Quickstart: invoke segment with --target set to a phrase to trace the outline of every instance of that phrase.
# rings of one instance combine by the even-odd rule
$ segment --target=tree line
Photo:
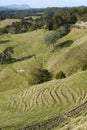
[[[9,10],[0,10],[0,20],[3,20],[8,18],[13,19],[11,18],[19,19],[29,16],[41,16],[41,15],[44,11],[44,9],[33,9],[19,10],[13,10],[7,9]]]
[[[42,9],[34,10],[36,9],[28,10],[20,11],[16,12],[20,17],[20,12],[22,16],[23,13],[23,17],[21,17],[21,21],[12,23],[12,25],[8,25],[5,27],[0,29],[0,34],[12,33],[16,34],[18,33],[22,33],[35,30],[42,28],[46,27],[44,28],[47,30],[56,30],[60,27],[62,26],[66,26],[67,24],[67,28],[68,27],[73,24],[77,22],[77,20],[82,20],[86,21],[87,19],[87,7],[81,7],[77,8],[52,8]],[[14,18],[16,17],[12,14],[15,14],[15,11],[7,11],[7,13],[3,11],[1,12],[0,13],[0,17],[3,17],[0,19],[4,19],[5,17]],[[25,18],[25,16],[29,16],[29,11],[40,15],[40,17],[38,17],[35,19],[34,19],[31,17]],[[30,14],[32,14],[31,12]]]
[[[2,28],[0,28],[0,34],[9,34],[7,33],[15,34],[22,33],[35,30],[40,29],[45,27],[46,30],[56,30],[60,27],[62,26],[66,26],[66,24],[68,28],[69,26],[67,25],[74,24],[77,20],[76,16],[68,11],[69,12],[62,12],[59,14],[60,13],[56,14],[55,13],[52,17],[50,13],[48,14],[50,15],[44,16],[44,15],[40,17],[38,17],[35,19],[34,19],[31,17],[26,18],[22,18],[21,21],[17,22],[13,22],[12,25],[7,25],[6,27]]]

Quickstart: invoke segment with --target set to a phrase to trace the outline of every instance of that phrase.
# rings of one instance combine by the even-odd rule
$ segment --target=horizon
[[[0,6],[16,5],[28,5],[32,8],[39,8],[54,7],[74,7],[83,6],[87,6],[87,1],[86,0],[80,1],[82,0],[77,0],[69,1],[71,0],[66,0],[66,3],[65,0],[62,0],[62,2],[57,0],[55,0],[53,3],[52,0],[40,0],[42,1],[37,0],[36,3],[34,0],[30,1],[32,0],[19,0],[19,2],[16,0],[10,1],[12,0],[6,0],[8,1],[2,0],[4,1],[0,1]]]

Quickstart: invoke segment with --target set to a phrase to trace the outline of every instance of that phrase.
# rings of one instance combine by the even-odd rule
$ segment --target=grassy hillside
[[[54,80],[50,82],[42,84],[42,85],[33,86],[26,89],[24,88],[20,89],[16,88],[12,90],[10,90],[3,92],[0,93],[0,103],[1,101],[0,108],[0,127],[5,129],[8,130],[13,129],[11,130],[16,130],[17,128],[21,128],[29,125],[30,124],[40,122],[44,120],[46,120],[56,116],[57,115],[61,112],[64,112],[70,110],[79,105],[85,102],[87,99],[86,90],[87,92],[87,82],[86,78],[87,76],[87,72],[82,72],[84,73],[79,73],[72,76],[68,78],[61,80]]]
[[[68,74],[66,75],[71,75],[73,73],[77,72],[80,68],[80,64],[85,61],[87,53],[87,38],[86,33],[87,35],[87,30],[76,29],[72,29],[72,30],[68,35],[63,38],[59,39],[56,45],[56,48],[55,53],[49,60],[47,64],[47,68],[53,71],[65,70],[63,71],[66,73]]]
[[[3,27],[5,27],[7,25],[11,25],[13,22],[20,21],[19,19],[7,19],[0,21],[0,28]]]
[[[31,124],[33,124],[47,120],[54,117],[60,113],[73,109],[73,108],[78,106],[85,102],[87,99],[87,93],[86,95],[87,87],[87,71],[81,72],[80,67],[80,63],[86,58],[87,40],[87,30],[72,29],[72,30],[69,34],[62,38],[58,40],[56,44],[55,45],[55,51],[52,53],[50,50],[50,46],[48,46],[41,41],[46,33],[44,30],[39,30],[27,33],[14,35],[8,35],[0,36],[0,51],[3,51],[6,47],[10,46],[14,47],[14,57],[19,60],[18,61],[11,64],[5,65],[1,65],[0,68],[0,127],[4,130],[14,130],[28,126]],[[61,70],[63,70],[67,76],[67,78],[58,80],[54,79],[53,80],[39,85],[32,86],[31,87],[29,83],[30,73],[32,69],[37,67],[39,66],[43,66],[43,67],[48,69],[55,74],[56,73]],[[33,56],[36,55],[36,58]]]

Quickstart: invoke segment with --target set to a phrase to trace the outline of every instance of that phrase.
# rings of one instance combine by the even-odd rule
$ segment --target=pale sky
[[[30,7],[35,8],[50,7],[63,7],[76,6],[80,6],[84,5],[87,6],[87,0],[0,0],[0,6],[4,5],[17,4],[28,4]]]

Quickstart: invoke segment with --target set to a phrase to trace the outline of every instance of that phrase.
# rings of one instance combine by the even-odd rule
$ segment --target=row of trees
[[[32,17],[29,17],[25,19],[24,16],[20,22],[16,22],[9,26],[7,26],[4,28],[0,29],[0,32],[1,34],[6,33],[22,33],[24,32],[36,30],[41,28],[45,27],[46,30],[57,30],[59,27],[64,26],[68,26],[68,27],[72,24],[76,23],[78,19],[87,20],[86,16],[87,14],[87,9],[86,7],[82,8],[83,7],[79,8],[51,8],[45,9],[44,13],[41,14],[41,17],[38,18],[38,16],[36,19],[32,19]],[[2,17],[4,17],[5,16],[3,12],[1,16]],[[23,13],[26,12],[25,10]],[[35,12],[37,12],[36,9]],[[39,11],[41,11],[40,9]],[[10,15],[12,15],[11,13]],[[8,13],[9,15],[9,12]]]
[[[1,10],[0,13],[0,20],[3,20],[9,18],[14,18],[14,11],[8,10]]]
[[[33,17],[31,17],[27,19],[22,19],[21,21],[17,22],[13,22],[12,25],[8,25],[5,27],[0,29],[0,34],[12,33],[13,34],[22,33],[35,30],[42,28],[45,26],[45,29],[48,30],[56,30],[62,26],[64,27],[64,26],[68,28],[69,28],[70,23],[71,25],[70,21],[72,21],[72,23],[75,23],[76,21],[76,17],[74,16],[70,17],[70,19],[68,18],[66,18],[66,20],[62,17],[64,16],[59,16],[59,14],[56,15],[52,17],[54,18],[46,18],[46,19],[43,17],[38,18],[34,19],[31,18]]]
[[[59,27],[67,25],[68,27],[70,24],[74,24],[77,20],[75,13],[75,11],[71,10],[60,9],[59,12],[56,11],[56,14],[55,11],[56,10],[58,9],[53,8],[52,10],[47,10],[46,15],[44,11],[44,13],[40,18],[36,17],[38,18],[34,19],[31,17],[27,18],[23,18],[21,21],[17,22],[13,22],[12,25],[8,25],[5,27],[0,29],[0,34],[12,33],[16,34],[18,33],[22,33],[35,30],[45,27],[46,30],[57,30]],[[4,17],[4,12],[3,15]],[[10,15],[12,15],[11,13]]]
[[[78,21],[79,20],[87,21],[87,16],[86,18],[87,14],[87,7],[81,6],[82,7],[78,7],[66,8],[54,8],[56,7],[52,8],[46,8],[44,12],[44,17],[49,18],[47,17],[52,18],[54,15],[59,14],[63,16],[65,15],[69,18],[71,14],[71,18],[73,14],[74,15],[75,15]]]
[[[48,18],[46,18],[46,29],[51,30],[55,30],[59,28],[61,26],[73,24],[77,22],[77,18],[75,14],[74,14],[69,11],[65,11],[67,12],[61,12],[60,14],[58,13],[59,14],[54,14],[53,17],[48,16],[50,17]]]
[[[0,12],[0,20],[3,20],[8,18],[13,19],[11,18],[21,19],[25,17],[34,16],[41,16],[44,11],[44,9],[34,9],[20,10],[13,10],[5,9],[1,9]]]
[[[21,21],[17,22],[13,22],[12,25],[8,25],[5,27],[0,29],[0,34],[9,34],[7,33],[15,34],[22,33],[35,30],[40,29],[43,25],[44,27],[44,23],[42,19],[43,18],[32,19],[34,18],[30,17],[26,19],[22,19]]]
[[[8,18],[22,18],[30,16],[42,16],[48,18],[49,17],[53,17],[53,15],[60,14],[64,12],[68,12],[74,14],[78,17],[78,21],[81,17],[85,20],[86,19],[87,21],[87,17],[84,16],[87,16],[87,7],[82,6],[80,7],[66,8],[60,8],[56,7],[41,9],[35,9],[21,10],[0,10],[0,20],[2,20]]]

